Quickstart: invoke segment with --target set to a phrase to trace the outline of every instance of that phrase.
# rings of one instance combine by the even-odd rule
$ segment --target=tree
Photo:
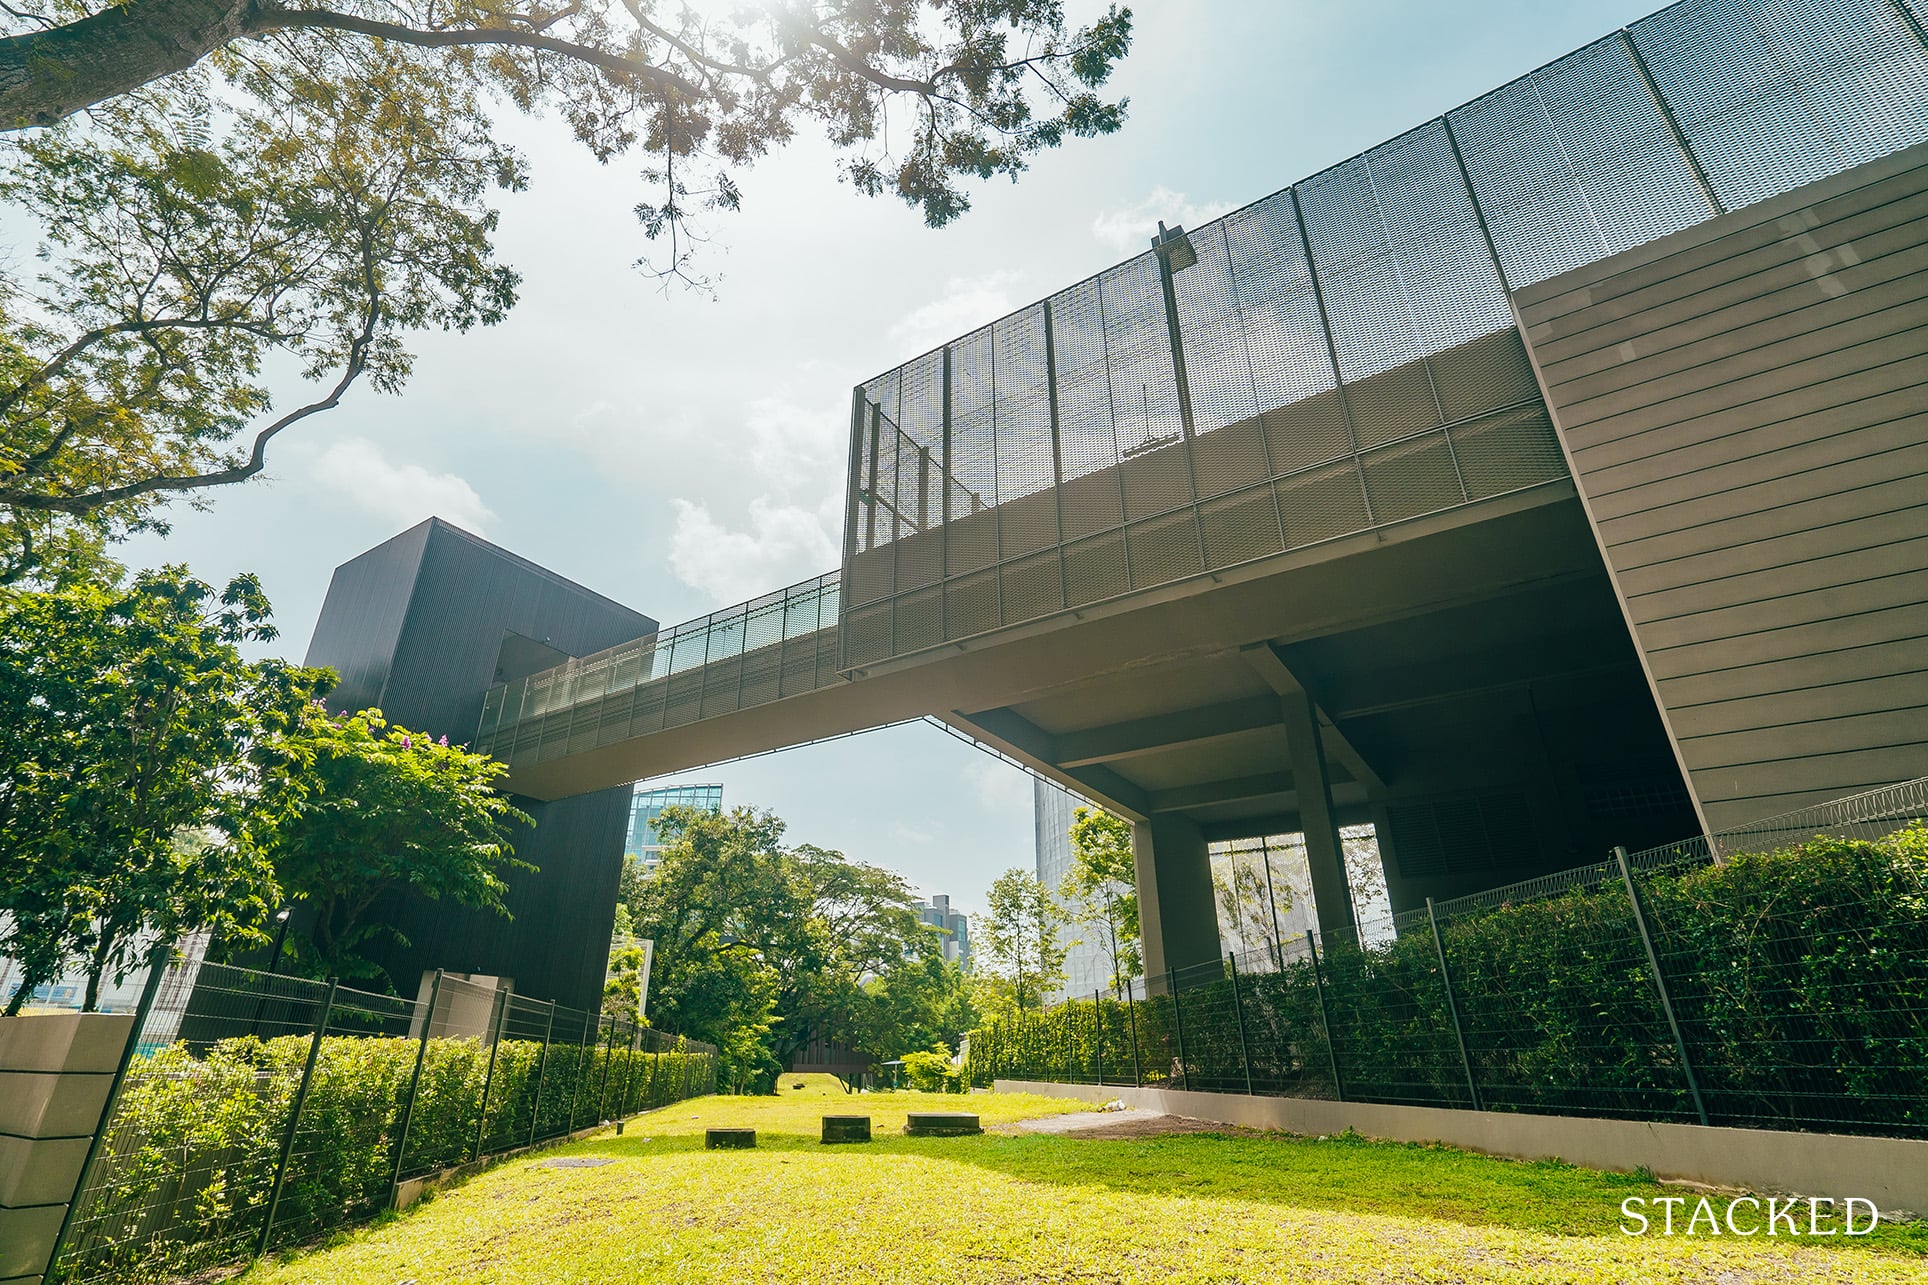
[[[719,1048],[719,1080],[738,1091],[771,1083],[781,1067],[773,1051],[781,979],[762,947],[778,935],[793,935],[805,914],[799,891],[784,872],[780,844],[785,826],[775,815],[738,808],[722,814],[676,805],[665,809],[655,825],[664,849],[655,873],[638,881],[629,910],[637,935],[655,940],[650,1003],[653,1023],[682,1035],[711,1042]]]
[[[269,605],[253,577],[240,577],[218,592],[177,566],[141,574],[127,586],[83,585],[55,591],[0,593],[0,906],[7,920],[0,946],[20,960],[23,981],[10,1012],[75,954],[85,956],[88,978],[84,1007],[93,1008],[104,975],[124,973],[138,932],[173,937],[205,925],[225,936],[249,933],[271,910],[273,873],[240,837],[244,817],[255,808],[260,749],[290,723],[325,675],[272,661],[249,665],[240,655],[241,643],[273,639]]]
[[[1015,866],[1001,874],[991,886],[987,916],[979,937],[986,972],[1007,982],[1010,1002],[1019,1010],[1042,1006],[1045,997],[1063,985],[1067,946],[1059,940],[1058,931],[1068,918],[1046,887],[1031,873]]]
[[[257,475],[276,434],[335,405],[362,378],[384,393],[398,391],[411,369],[404,335],[429,325],[462,330],[499,321],[514,302],[518,276],[493,260],[487,189],[522,184],[520,161],[491,140],[475,93],[453,93],[433,67],[393,49],[321,43],[297,56],[229,60],[242,94],[215,95],[200,75],[119,101],[84,128],[72,124],[17,141],[0,176],[0,196],[40,225],[45,269],[30,283],[0,275],[0,583],[57,579],[131,529],[159,528],[165,501]],[[295,405],[277,414],[263,368],[293,364],[312,387]]]
[[[407,332],[430,325],[460,328],[497,321],[514,301],[516,274],[493,261],[488,187],[522,185],[521,162],[492,136],[487,103],[506,99],[527,112],[555,108],[600,161],[640,151],[650,195],[635,207],[646,238],[667,240],[658,273],[704,287],[692,264],[702,216],[742,205],[741,170],[812,123],[842,152],[841,176],[867,196],[892,191],[940,227],[969,209],[966,180],[1019,176],[1039,150],[1120,128],[1126,107],[1097,93],[1130,45],[1130,11],[1113,9],[1074,30],[1057,0],[808,2],[747,6],[728,17],[680,0],[573,0],[565,5],[348,0],[340,8],[249,0],[23,0],[0,23],[0,130],[19,134],[0,194],[41,226],[50,270],[35,283],[0,280],[0,576],[58,575],[61,560],[160,519],[165,501],[257,475],[278,432],[334,406],[363,375],[380,391],[395,391],[408,373]],[[277,415],[263,372],[277,353],[294,356],[311,386]]]
[[[623,1019],[635,1024],[641,1016],[641,973],[644,961],[644,951],[640,946],[631,943],[618,945],[611,950],[609,957],[609,975],[604,986],[602,1012],[604,1016]]]
[[[624,885],[634,930],[657,941],[650,996],[652,1013],[666,1027],[725,1047],[726,1081],[740,1087],[765,1088],[788,1060],[815,1038],[843,1045],[881,1062],[939,1039],[954,1039],[974,1024],[961,970],[943,958],[939,932],[918,920],[910,887],[895,873],[813,845],[783,848],[784,822],[769,813],[740,808],[724,814],[679,807],[666,809],[656,825],[665,849],[655,874]]]
[[[1122,994],[1124,983],[1142,972],[1139,908],[1130,823],[1099,808],[1077,807],[1069,834],[1073,858],[1060,892],[1077,910],[1077,921],[1092,929],[1112,977],[1114,990]]]
[[[378,709],[331,716],[318,701],[302,710],[298,725],[272,747],[273,764],[252,842],[267,854],[295,917],[298,966],[319,975],[353,978],[378,977],[381,969],[358,952],[381,934],[400,935],[368,912],[385,896],[409,894],[507,914],[503,899],[509,870],[535,868],[513,858],[512,828],[531,821],[496,789],[507,768],[488,756],[387,723]]]

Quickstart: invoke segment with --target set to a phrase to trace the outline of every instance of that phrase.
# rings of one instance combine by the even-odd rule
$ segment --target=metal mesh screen
[[[1513,321],[1505,293],[1928,138],[1928,49],[1917,14],[1896,0],[1685,0],[1388,142],[871,380],[857,389],[842,664],[853,667],[1560,478],[1565,467]]]

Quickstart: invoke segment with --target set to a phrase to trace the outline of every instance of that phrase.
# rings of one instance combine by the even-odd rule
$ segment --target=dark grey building
[[[515,681],[568,659],[656,632],[656,622],[438,519],[430,519],[340,566],[334,574],[305,661],[334,668],[342,681],[329,698],[330,709],[379,707],[390,722],[462,743],[472,739],[485,694],[493,684]],[[630,806],[630,789],[619,786],[546,802],[518,795],[514,801],[536,819],[535,828],[517,843],[516,855],[539,869],[509,874],[508,918],[414,897],[394,897],[374,910],[408,939],[406,947],[387,940],[370,948],[401,994],[414,994],[422,972],[438,968],[501,978],[520,993],[591,1010],[599,1005]]]

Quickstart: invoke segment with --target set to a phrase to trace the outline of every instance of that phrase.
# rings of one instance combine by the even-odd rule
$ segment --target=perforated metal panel
[[[855,501],[847,530],[843,665],[856,666],[1545,482],[1566,472],[1505,293],[1928,138],[1928,49],[1918,0],[1686,0],[1343,163],[1104,272],[861,386],[857,405]]]

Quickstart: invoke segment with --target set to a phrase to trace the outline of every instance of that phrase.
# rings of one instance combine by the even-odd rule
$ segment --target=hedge
[[[134,1059],[61,1266],[62,1281],[150,1281],[189,1274],[251,1255],[260,1237],[276,1166],[313,1036],[223,1039],[198,1055],[180,1043]],[[405,1177],[517,1147],[539,1138],[714,1090],[714,1054],[552,1044],[545,1059],[541,1041],[499,1040],[491,1079],[488,1045],[472,1037],[428,1040],[402,1168]],[[420,1042],[403,1038],[332,1036],[322,1040],[275,1216],[273,1243],[291,1243],[372,1213],[387,1204],[401,1124]],[[488,1079],[487,1114],[482,1116],[484,1080]]]
[[[1456,1107],[1509,1110],[1694,1122],[1700,1118],[1680,1055],[1683,1042],[1711,1123],[1928,1137],[1928,833],[1919,822],[1877,843],[1820,838],[1793,848],[1640,879],[1641,896],[1683,1039],[1673,1036],[1618,873],[1572,892],[1441,918],[1440,935],[1467,1053],[1462,1057],[1435,944],[1423,913],[1392,942],[1372,946],[1335,942],[1277,971],[1234,975],[1224,966],[1149,999],[1078,1001],[972,1032],[966,1073],[974,1085],[1006,1078],[1111,1082]]]

